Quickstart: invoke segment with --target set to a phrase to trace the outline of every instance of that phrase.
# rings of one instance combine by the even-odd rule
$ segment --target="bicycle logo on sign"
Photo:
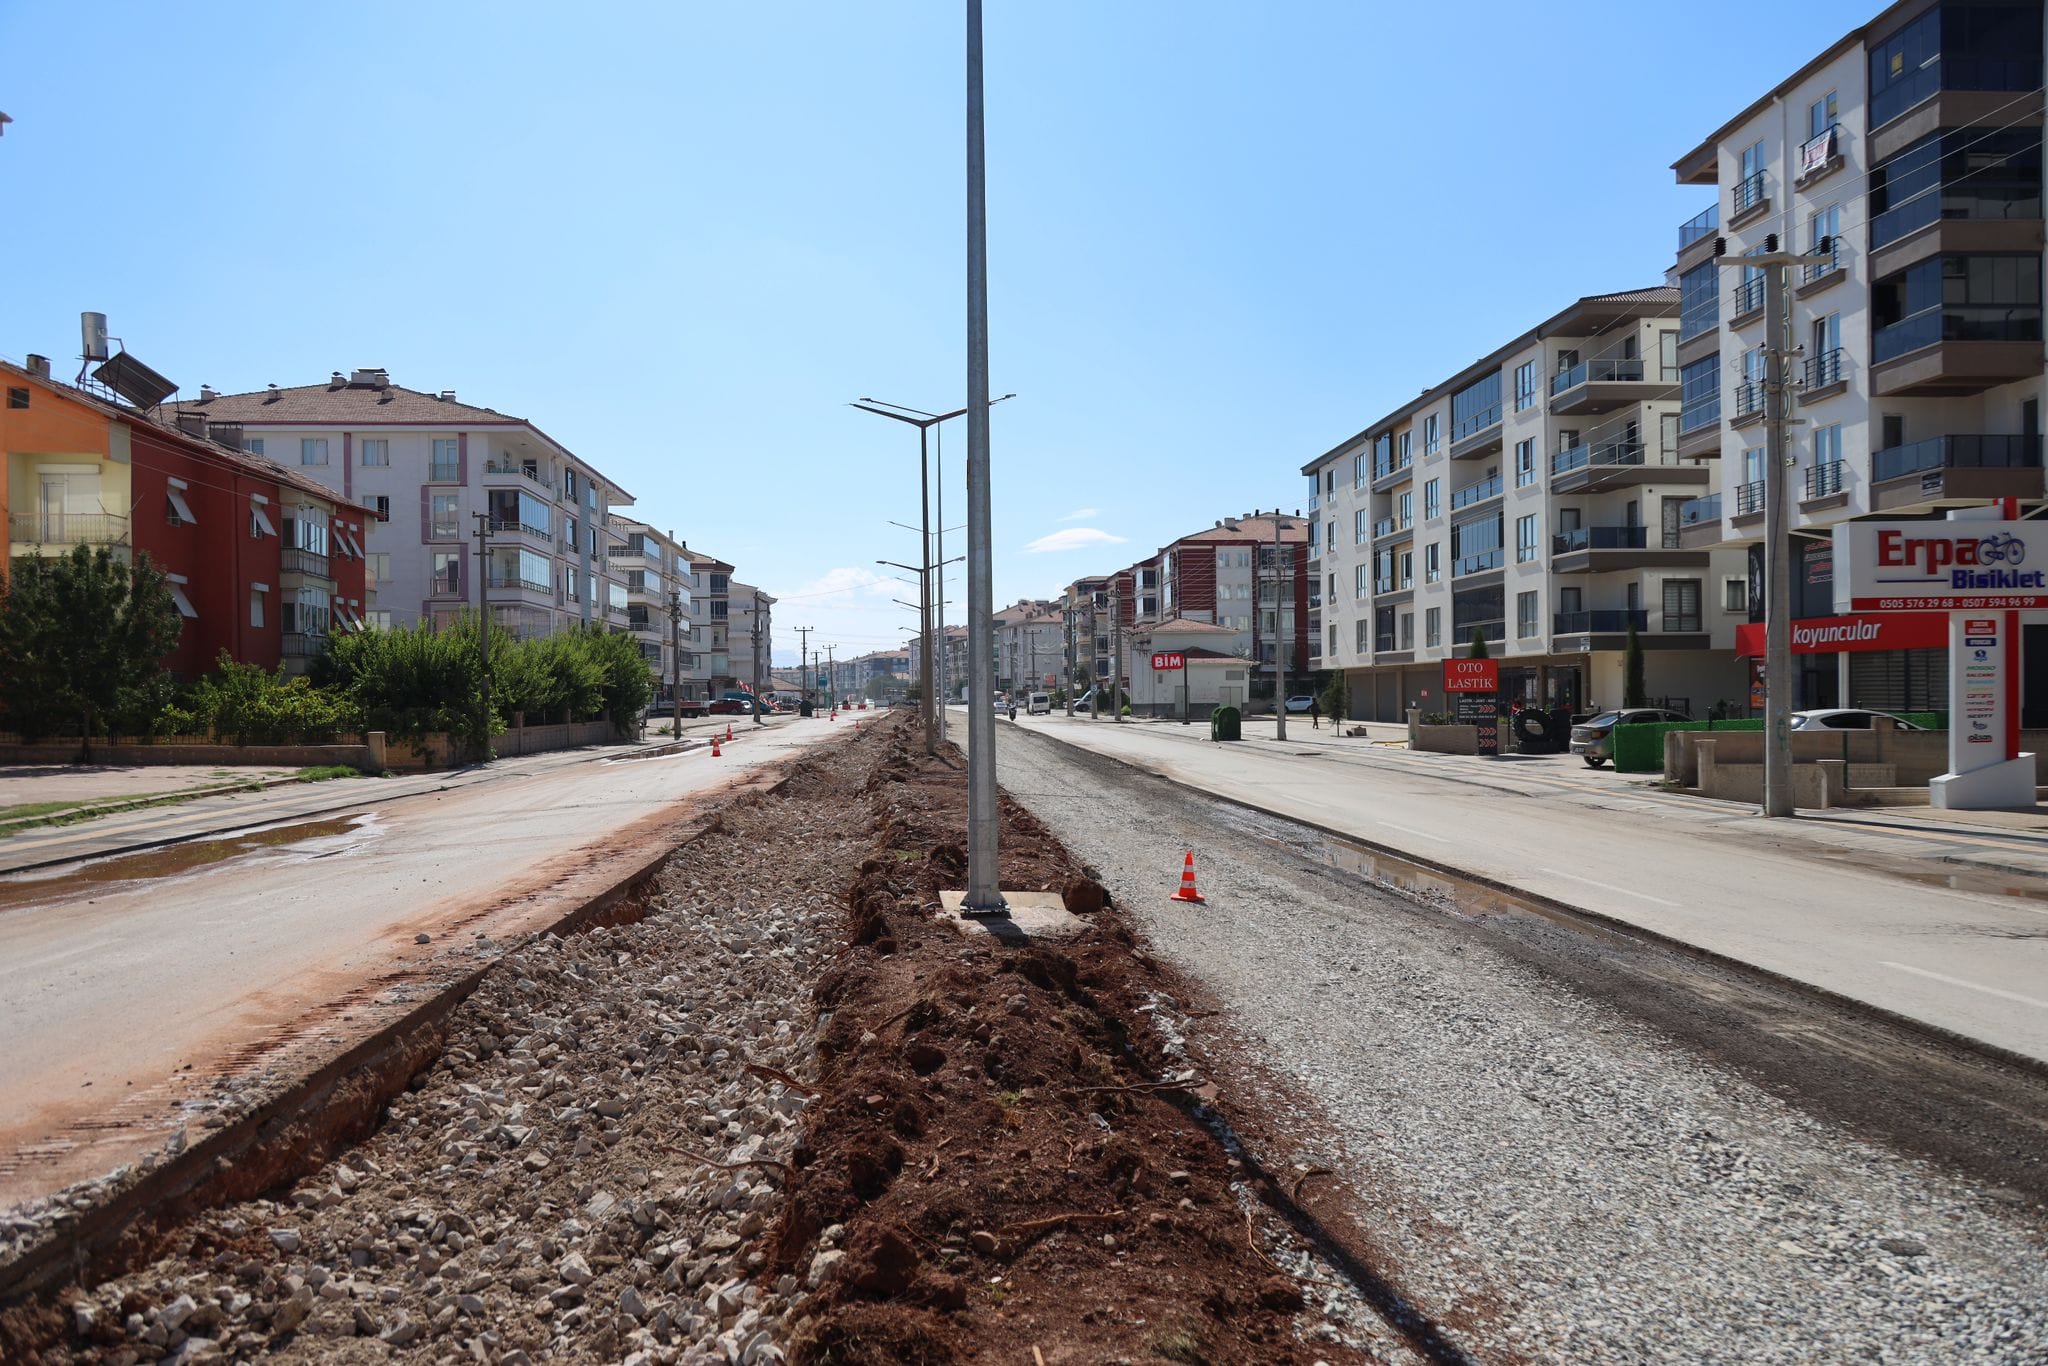
[[[1979,559],[1981,563],[1990,564],[2007,563],[2017,565],[2024,561],[2026,550],[2025,542],[2011,533],[1984,538],[1979,544]]]

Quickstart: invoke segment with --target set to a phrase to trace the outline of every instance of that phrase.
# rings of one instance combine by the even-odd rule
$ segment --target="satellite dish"
[[[177,385],[125,352],[110,358],[93,372],[95,377],[137,408],[153,408],[176,391]]]

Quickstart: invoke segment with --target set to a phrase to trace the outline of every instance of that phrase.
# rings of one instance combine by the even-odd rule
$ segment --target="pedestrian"
[[[1309,704],[1309,711],[1313,729],[1320,729],[1320,701],[1315,695],[1311,694]]]

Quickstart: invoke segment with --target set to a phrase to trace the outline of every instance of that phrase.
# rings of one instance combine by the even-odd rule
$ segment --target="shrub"
[[[238,663],[223,651],[215,671],[194,682],[174,711],[197,733],[211,733],[244,744],[327,743],[340,734],[361,729],[362,711],[355,698],[342,691],[318,689],[306,678],[286,678],[281,668],[274,674],[255,665]]]

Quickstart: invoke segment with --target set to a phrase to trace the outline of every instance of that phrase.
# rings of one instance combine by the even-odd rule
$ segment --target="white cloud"
[[[1075,510],[1055,520],[1061,523],[1066,523],[1090,520],[1097,517],[1101,514],[1101,510],[1093,507],[1083,507]]]
[[[768,590],[779,601],[807,601],[821,606],[852,605],[864,598],[888,597],[900,586],[894,579],[871,568],[856,567],[834,567],[817,578],[784,592]]]
[[[1127,539],[1095,528],[1078,527],[1057,531],[1041,537],[1025,545],[1023,551],[1031,554],[1063,552],[1098,547],[1105,545],[1122,543]]]

